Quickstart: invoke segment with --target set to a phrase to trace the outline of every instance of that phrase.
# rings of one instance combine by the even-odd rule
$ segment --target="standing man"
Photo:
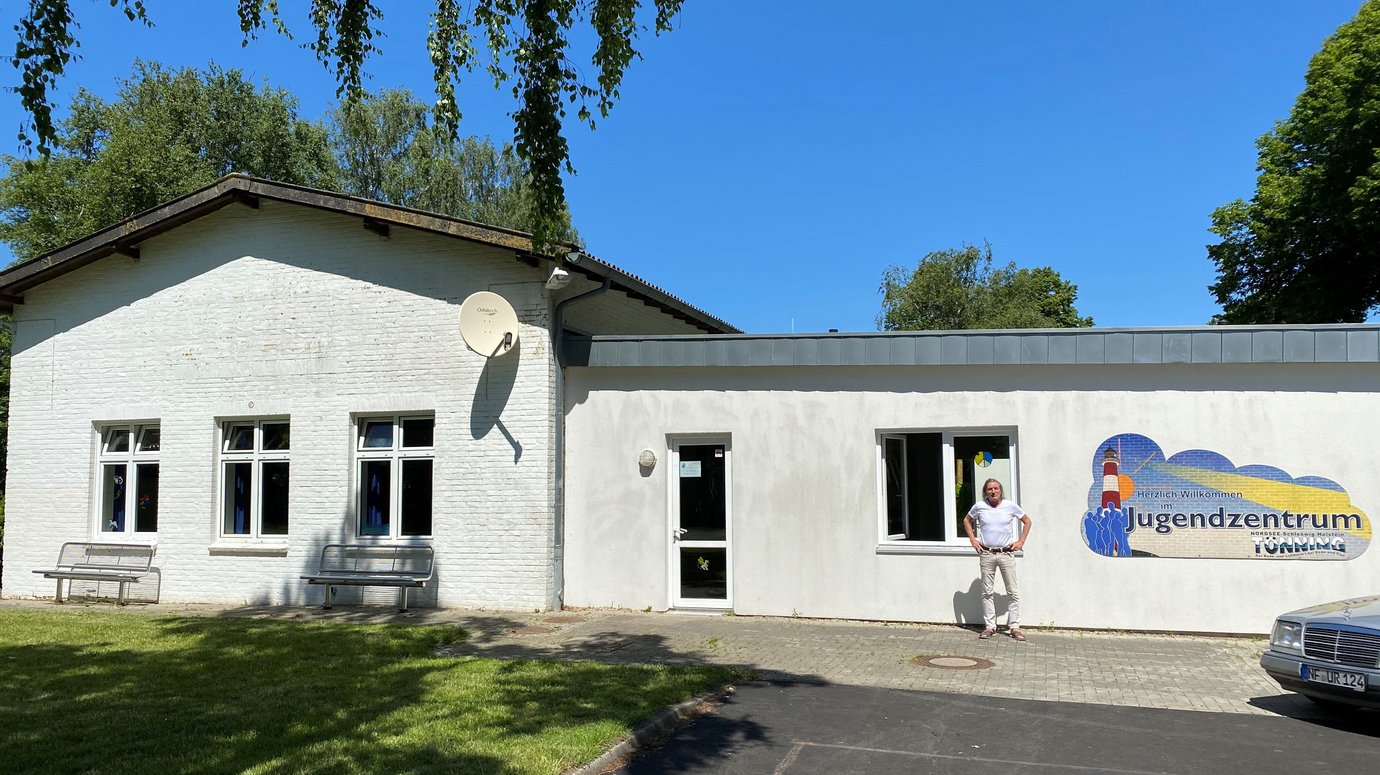
[[[971,544],[980,557],[984,627],[979,637],[988,640],[996,633],[996,617],[994,595],[995,573],[1000,568],[1005,589],[1011,598],[1007,620],[1009,635],[1018,642],[1027,640],[1019,625],[1020,603],[1014,553],[1022,548],[1028,538],[1032,524],[1031,517],[1015,502],[1004,499],[1002,485],[997,479],[988,479],[983,486],[984,498],[975,503],[964,518],[964,528]],[[1015,530],[1018,521],[1021,526],[1019,533]]]

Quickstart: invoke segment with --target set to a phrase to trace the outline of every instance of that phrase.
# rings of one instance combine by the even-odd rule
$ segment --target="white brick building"
[[[15,318],[3,590],[8,597],[52,596],[54,584],[30,572],[53,563],[63,541],[154,542],[158,572],[136,595],[178,601],[288,603],[321,598],[298,577],[315,570],[320,545],[335,541],[428,541],[435,547],[437,583],[415,598],[418,604],[543,608],[557,605],[560,555],[557,496],[559,376],[550,330],[559,302],[599,288],[606,276],[611,289],[562,309],[566,328],[585,333],[682,333],[733,330],[725,324],[591,257],[567,267],[577,279],[561,291],[544,288],[552,264],[529,255],[522,235],[319,192],[235,176],[1,275],[0,284]],[[458,303],[480,289],[498,292],[515,307],[522,327],[516,351],[489,361],[465,348],[458,331]],[[359,491],[372,475],[388,491],[372,496],[394,518],[367,526],[369,499]],[[364,593],[392,601],[393,590],[370,588]]]
[[[738,334],[728,324],[591,257],[567,266],[575,282],[549,291],[550,261],[530,255],[523,235],[346,197],[235,176],[0,275],[0,299],[15,315],[3,595],[51,597],[53,588],[30,570],[52,564],[63,541],[155,542],[157,574],[136,595],[170,601],[301,603],[321,600],[302,580],[325,542],[431,543],[438,577],[417,604],[525,609],[574,605],[943,622],[978,620],[977,562],[959,524],[984,477],[997,477],[1036,519],[1021,567],[1025,624],[1128,629],[1263,632],[1282,609],[1380,591],[1380,555],[1368,550],[1380,491],[1372,440],[1380,435],[1380,325],[762,336]],[[515,307],[522,327],[515,352],[485,360],[460,341],[457,305],[481,289],[499,293]],[[392,589],[346,590],[341,600],[393,601]]]

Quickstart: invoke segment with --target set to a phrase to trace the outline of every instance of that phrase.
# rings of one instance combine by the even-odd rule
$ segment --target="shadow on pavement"
[[[1336,708],[1319,705],[1300,695],[1293,693],[1282,693],[1278,695],[1251,698],[1248,704],[1281,716],[1334,730],[1380,738],[1380,710],[1340,706]]]

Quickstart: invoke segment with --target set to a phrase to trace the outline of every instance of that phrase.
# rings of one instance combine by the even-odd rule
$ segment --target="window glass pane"
[[[130,451],[130,432],[128,428],[119,428],[108,431],[106,442],[106,451],[111,453],[126,452]]]
[[[401,524],[401,534],[405,536],[423,536],[431,534],[432,513],[433,461],[429,459],[409,459],[402,461]]]
[[[727,521],[725,448],[723,444],[684,444],[679,449],[681,468],[679,483],[680,496],[679,527],[685,531],[681,536],[682,540],[725,540]]]
[[[905,441],[904,437],[889,437],[884,439],[885,491],[887,514],[887,533],[892,536],[904,535],[906,528],[906,508]]]
[[[288,535],[288,525],[289,462],[264,462],[262,466],[260,505],[261,509],[261,535]]]
[[[253,464],[248,462],[235,462],[225,465],[224,490],[224,515],[223,532],[227,535],[250,535],[252,479]]]
[[[1003,497],[1014,500],[1012,492],[1009,437],[1003,436],[975,436],[954,438],[956,504],[959,535],[963,535],[962,518],[977,501],[983,497],[983,484],[988,479],[997,479],[1003,486]]]
[[[727,596],[727,550],[722,548],[692,548],[680,547],[680,597],[685,598],[720,600],[725,600]]]
[[[393,424],[391,420],[385,421],[365,421],[361,444],[365,448],[393,448]]]
[[[384,536],[390,535],[391,461],[387,460],[362,461],[360,469],[361,475],[360,534],[367,536],[379,535]]]
[[[263,451],[285,451],[290,449],[290,423],[266,423],[262,424],[263,436]]]
[[[157,532],[159,468],[157,463],[137,464],[136,509],[135,531],[140,532]]]
[[[161,441],[161,434],[158,426],[144,428],[141,433],[138,447],[138,451],[143,452],[153,452],[160,451]]]
[[[102,519],[102,532],[121,532],[125,531],[126,511],[126,465],[120,464],[102,466],[102,493],[101,497]]]
[[[254,425],[231,425],[227,434],[226,451],[252,451],[254,447]]]
[[[434,418],[412,418],[402,420],[402,446],[408,448],[429,447],[433,446],[434,428]]]

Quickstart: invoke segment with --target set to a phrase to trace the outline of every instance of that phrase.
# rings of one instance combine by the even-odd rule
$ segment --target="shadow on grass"
[[[674,701],[729,681],[730,673],[718,668],[671,670],[653,666],[610,666],[593,662],[436,657],[437,649],[464,637],[458,628],[300,622],[242,617],[151,617],[111,612],[0,612],[0,760],[10,772],[364,772],[553,773],[598,755],[612,741]]]
[[[465,629],[465,641],[441,646],[437,652],[465,663],[474,660],[499,660],[495,683],[502,687],[509,710],[563,706],[573,721],[583,719],[579,705],[591,710],[636,705],[638,715],[626,728],[634,729],[657,714],[663,707],[703,689],[688,689],[676,698],[647,702],[654,673],[631,685],[593,666],[597,664],[629,667],[662,666],[696,667],[706,664],[705,655],[673,649],[667,636],[606,630],[551,644],[515,642],[514,632],[530,625],[529,617],[521,614],[446,612],[439,615]],[[750,719],[732,719],[712,713],[699,716],[673,734],[682,753],[680,761],[700,767],[728,760],[746,745],[772,743],[771,728]],[[255,616],[313,618],[358,622],[416,622],[429,618],[422,611],[404,614],[372,608],[300,609],[249,607],[225,612],[225,616]],[[827,684],[822,677],[765,669],[753,663],[726,664],[716,661],[722,679],[712,689],[731,680],[738,684],[750,679],[763,680],[780,687]],[[512,734],[535,734],[537,718],[529,714],[511,713],[501,722]],[[553,672],[536,681],[532,675],[549,669]],[[688,739],[693,745],[679,745]]]

